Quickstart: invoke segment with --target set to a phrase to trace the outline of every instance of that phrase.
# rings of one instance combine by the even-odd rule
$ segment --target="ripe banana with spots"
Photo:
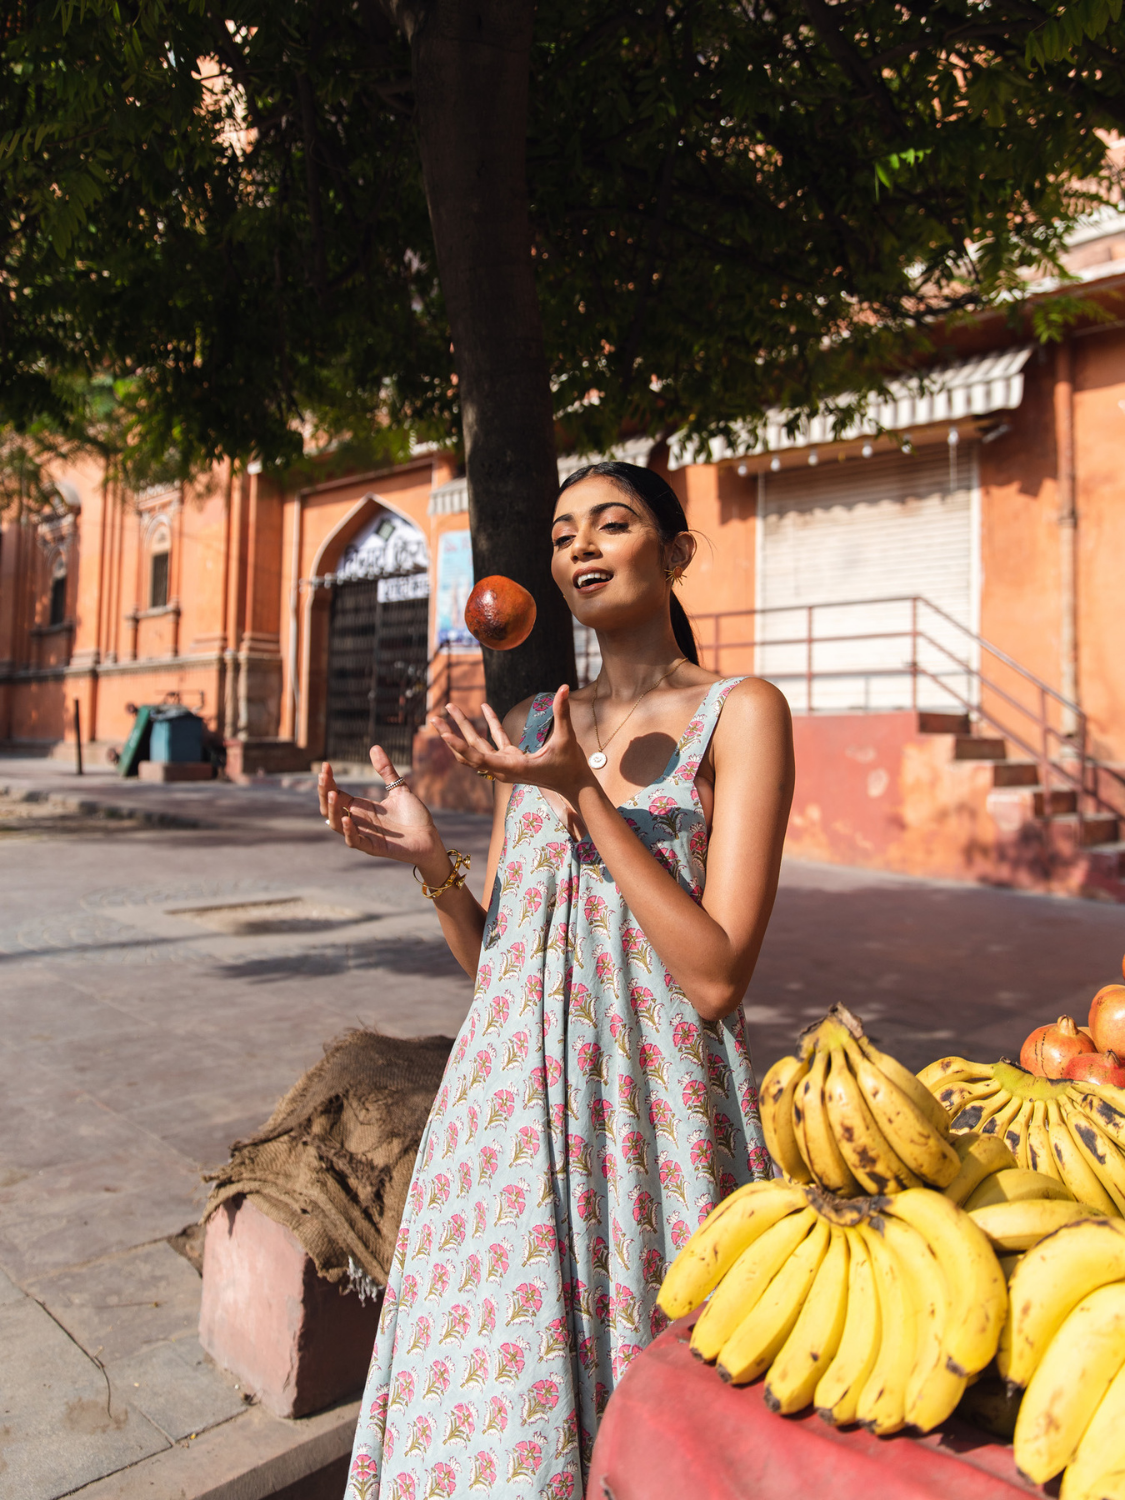
[[[1103,1476],[1116,1472],[1119,1477],[1116,1493],[1125,1495],[1125,1448],[1125,1367],[1113,1379],[1105,1395],[1097,1406],[1063,1478],[1059,1500],[1100,1500],[1115,1493],[1112,1484],[1103,1483]]]
[[[770,1154],[787,1178],[802,1184],[811,1180],[811,1175],[798,1146],[793,1121],[793,1104],[796,1088],[808,1072],[807,1062],[796,1057],[787,1056],[780,1059],[767,1072],[760,1087],[759,1107],[765,1141]]]
[[[1022,1255],[1012,1272],[1010,1284],[1010,1353],[1006,1377],[1016,1387],[1026,1387],[1058,1329],[1083,1298],[1104,1285],[1125,1280],[1125,1220],[1085,1219],[1061,1228]]]
[[[1029,1250],[1049,1235],[1069,1223],[1098,1216],[1088,1205],[1065,1199],[1035,1199],[1018,1201],[1000,1201],[971,1211],[968,1216],[986,1236],[998,1253],[1012,1253]]]
[[[793,1330],[825,1256],[831,1236],[830,1225],[820,1219],[789,1257],[750,1310],[723,1345],[718,1357],[719,1376],[734,1384],[745,1384],[757,1378],[770,1367]]]
[[[1005,1142],[992,1135],[983,1135],[977,1132],[964,1132],[953,1138],[954,1149],[959,1159],[959,1170],[956,1176],[944,1189],[944,1195],[957,1205],[963,1204],[986,1178],[993,1174],[1016,1167],[1016,1162]]]
[[[807,1207],[783,1218],[755,1240],[741,1255],[715,1290],[695,1325],[691,1337],[691,1349],[701,1359],[713,1363],[743,1319],[752,1311],[775,1277],[790,1259],[817,1222],[816,1214]]]
[[[1051,1199],[1074,1202],[1074,1195],[1062,1182],[1045,1174],[1020,1168],[1005,1168],[986,1177],[964,1202],[963,1206],[968,1214],[993,1204]]]
[[[847,1316],[850,1256],[850,1238],[841,1227],[832,1226],[831,1242],[794,1326],[771,1367],[764,1392],[765,1403],[771,1410],[786,1415],[800,1411],[812,1401],[817,1384],[839,1348]]]

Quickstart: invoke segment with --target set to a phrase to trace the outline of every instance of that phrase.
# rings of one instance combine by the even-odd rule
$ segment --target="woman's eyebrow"
[[[610,509],[623,508],[639,518],[639,514],[626,502],[616,500],[611,502],[604,502],[590,508],[589,514],[595,516],[599,515]],[[554,518],[552,525],[556,525],[565,522],[574,523],[575,517],[570,513],[565,513]]]

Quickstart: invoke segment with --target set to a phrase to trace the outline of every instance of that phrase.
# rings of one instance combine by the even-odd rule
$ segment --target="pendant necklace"
[[[588,765],[595,770],[600,770],[607,765],[608,758],[604,750],[631,716],[645,696],[659,686],[679,668],[688,658],[680,657],[666,673],[639,696],[623,719],[603,744],[598,727],[596,707],[597,699],[597,689],[601,673],[594,685],[594,696],[591,703],[593,722],[598,749],[588,757]]]

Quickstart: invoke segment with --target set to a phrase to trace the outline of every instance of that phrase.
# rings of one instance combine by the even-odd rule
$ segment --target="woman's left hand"
[[[481,706],[493,743],[489,744],[477,731],[463,712],[454,705],[446,705],[447,718],[433,717],[431,722],[458,761],[476,772],[489,774],[496,782],[530,784],[558,792],[572,802],[580,787],[596,780],[574,732],[569,709],[569,687],[564,685],[556,692],[553,703],[553,731],[545,746],[530,755],[511,743],[498,717],[487,703]]]

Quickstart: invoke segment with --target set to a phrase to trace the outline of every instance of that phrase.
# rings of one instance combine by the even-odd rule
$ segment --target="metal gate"
[[[326,738],[326,758],[337,762],[367,763],[369,747],[379,743],[398,769],[410,768],[413,738],[426,712],[429,598],[380,598],[396,580],[383,578],[336,583],[331,606],[329,649]]]

